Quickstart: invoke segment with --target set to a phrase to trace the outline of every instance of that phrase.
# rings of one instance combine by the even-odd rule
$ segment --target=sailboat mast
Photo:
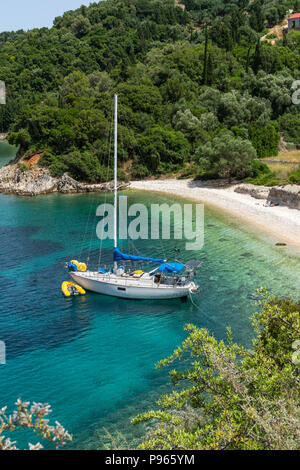
[[[117,160],[118,130],[118,95],[115,94],[114,97],[114,248],[117,248]],[[115,260],[114,265],[114,271],[116,271],[117,267],[117,263]]]

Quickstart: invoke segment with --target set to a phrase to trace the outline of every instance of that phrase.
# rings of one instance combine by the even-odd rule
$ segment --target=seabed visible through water
[[[53,410],[53,420],[59,420],[74,436],[74,448],[103,448],[107,441],[103,427],[113,434],[120,429],[132,447],[136,444],[143,429],[131,426],[130,420],[134,415],[152,408],[160,395],[170,390],[168,370],[155,370],[155,363],[172,353],[186,336],[184,325],[189,322],[207,328],[219,339],[225,338],[227,325],[232,328],[234,340],[250,347],[252,334],[249,317],[255,310],[254,300],[256,289],[266,285],[273,294],[297,297],[299,289],[300,269],[299,259],[284,247],[276,247],[272,241],[263,238],[248,227],[209,207],[205,207],[205,245],[198,253],[181,251],[182,260],[194,258],[204,261],[198,272],[201,294],[196,306],[176,300],[166,301],[130,301],[89,293],[85,296],[67,299],[61,294],[60,284],[68,278],[64,265],[67,260],[81,257],[83,262],[91,249],[91,262],[97,263],[100,243],[95,231],[97,221],[94,216],[97,205],[104,201],[104,195],[53,195],[30,198],[1,194],[0,199],[0,262],[1,266],[0,283],[1,293],[0,340],[5,341],[7,350],[7,364],[0,366],[0,407],[7,405],[11,409],[18,396],[25,400],[51,403]],[[140,241],[135,244],[139,251],[152,256],[161,256],[161,250],[170,259],[174,259],[174,246],[181,248],[185,241],[172,240],[161,244],[156,240]],[[153,194],[136,191],[128,191],[128,202],[153,203]],[[110,262],[112,242],[104,241],[102,251],[104,263]],[[160,194],[155,196],[155,202],[184,202],[184,200]]]

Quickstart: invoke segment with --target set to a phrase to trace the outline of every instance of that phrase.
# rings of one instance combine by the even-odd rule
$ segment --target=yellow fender
[[[78,270],[84,272],[87,270],[87,267],[85,263],[78,263]]]
[[[78,271],[85,272],[87,269],[87,267],[85,263],[78,262],[77,260],[71,260],[72,263],[77,266]]]
[[[134,273],[134,275],[140,275],[144,272],[141,270],[135,270]]]
[[[142,277],[144,273],[142,270],[135,270],[133,273],[133,277],[138,278]]]
[[[71,285],[75,287],[78,292],[82,295],[86,294],[86,291],[80,286],[74,282],[72,281],[67,281],[63,282],[61,287],[63,294],[67,297],[71,296],[72,295],[68,288],[69,285]]]

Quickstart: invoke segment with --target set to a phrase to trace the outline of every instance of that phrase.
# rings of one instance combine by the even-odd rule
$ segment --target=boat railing
[[[99,273],[100,272],[86,271],[88,272],[84,273],[83,277],[94,278],[95,280],[99,280],[103,279],[103,281],[111,283],[116,283],[116,280],[119,285],[125,286],[129,286],[133,282],[137,283],[143,279],[143,284],[146,284],[145,280],[149,286],[153,286],[154,284],[153,278],[145,278],[130,276],[121,276],[115,277],[115,275],[108,272],[107,274]]]
[[[158,283],[156,282],[154,276],[148,277],[133,276],[129,274],[115,277],[115,274],[108,272],[107,274],[95,271],[86,271],[88,272],[82,273],[83,277],[87,277],[91,279],[100,280],[113,284],[118,283],[118,285],[126,287],[127,286],[132,286],[133,283],[139,285],[137,284],[141,283],[145,286],[147,285],[153,287],[153,286],[162,287],[168,287],[172,286],[176,287],[183,287],[189,284],[191,280],[185,277],[182,278],[174,276],[163,276]]]

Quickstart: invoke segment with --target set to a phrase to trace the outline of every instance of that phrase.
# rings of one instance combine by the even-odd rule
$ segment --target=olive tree
[[[211,141],[210,141],[203,145],[199,146],[195,153],[194,158],[195,162],[202,168],[205,173],[211,176],[224,178],[231,177],[243,178],[249,173],[252,161],[256,158],[256,151],[250,141],[243,139],[239,137],[235,138],[231,133],[223,132]]]

